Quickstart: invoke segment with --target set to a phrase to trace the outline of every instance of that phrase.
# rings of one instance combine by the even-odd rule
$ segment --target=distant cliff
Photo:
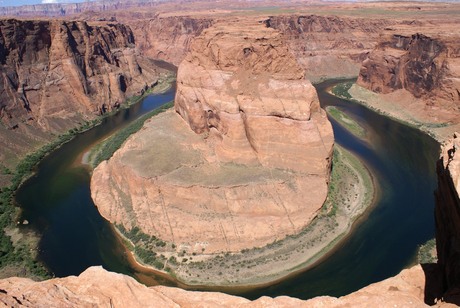
[[[332,16],[323,16],[313,15],[303,16],[293,15],[291,16],[273,16],[265,21],[266,25],[282,32],[288,44],[289,48],[305,71],[306,77],[311,80],[317,80],[336,77],[353,77],[357,75],[362,62],[365,58],[367,53],[374,48],[377,43],[382,30],[394,21],[379,19],[351,18]]]
[[[75,15],[86,11],[101,12],[115,10],[121,10],[136,7],[145,7],[143,8],[153,7],[164,1],[160,0],[125,0],[121,1],[113,0],[111,1],[88,1],[80,3],[53,3],[32,5],[14,6],[10,6],[0,7],[0,15],[13,17],[14,16],[29,17],[46,16],[51,17]]]
[[[191,41],[195,37],[200,35],[203,30],[211,26],[215,22],[210,18],[196,18],[184,16],[173,16],[171,17],[158,17],[150,19],[142,19],[131,21],[126,20],[132,29],[137,41],[137,46],[142,54],[149,57],[157,59],[161,59],[174,64],[178,66],[189,50]]]
[[[446,36],[441,37],[437,36],[432,36],[417,33],[412,35],[394,34],[384,37],[363,63],[359,75],[358,84],[375,92],[384,94],[403,89],[411,93],[414,97],[432,101],[433,104],[441,104],[440,100],[444,101],[444,104],[453,104],[460,108],[460,66],[458,62],[460,55],[460,48],[458,44],[458,37],[450,38]]]
[[[136,55],[134,36],[129,27],[116,23],[73,21],[46,21],[5,19],[0,21],[0,65],[1,69],[0,98],[0,160],[6,165],[11,166],[16,159],[31,149],[50,140],[53,136],[88,121],[122,103],[127,97],[140,93],[157,81],[159,73],[154,63]]]

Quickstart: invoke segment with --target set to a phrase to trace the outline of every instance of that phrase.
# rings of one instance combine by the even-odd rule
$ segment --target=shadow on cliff
[[[440,301],[460,306],[460,287],[458,286],[450,289],[444,293],[443,287],[443,283],[442,274],[440,270],[439,265],[434,263],[424,264],[421,265],[425,275],[424,302],[428,305],[434,305]]]

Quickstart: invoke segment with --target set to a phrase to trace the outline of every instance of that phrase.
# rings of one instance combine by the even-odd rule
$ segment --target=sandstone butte
[[[314,218],[326,198],[333,142],[332,127],[320,106],[314,87],[303,77],[303,73],[283,41],[279,32],[255,21],[227,24],[217,24],[205,30],[191,45],[191,50],[179,67],[175,105],[177,113],[169,112],[150,121],[141,132],[131,137],[113,157],[96,168],[91,181],[92,197],[101,214],[111,222],[123,226],[128,230],[136,226],[145,233],[175,244],[178,252],[184,250],[197,253],[238,252],[243,249],[262,246],[300,231]]]
[[[0,45],[2,49],[0,56],[1,79],[0,90],[0,161],[9,168],[13,167],[19,158],[67,130],[77,127],[122,103],[130,96],[139,94],[157,82],[161,71],[154,62],[136,53],[134,36],[129,27],[118,23],[50,20],[27,20],[5,19],[0,21]]]

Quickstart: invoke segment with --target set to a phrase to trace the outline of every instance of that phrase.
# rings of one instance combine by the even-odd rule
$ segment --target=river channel
[[[380,196],[375,204],[355,225],[351,234],[338,245],[331,254],[307,270],[295,274],[271,286],[252,290],[224,290],[230,293],[238,294],[252,299],[264,295],[273,296],[286,295],[304,299],[320,295],[342,296],[374,282],[393,276],[406,267],[414,263],[418,246],[434,237],[434,190],[436,186],[435,162],[438,155],[438,144],[424,133],[378,114],[360,105],[337,98],[327,93],[327,89],[337,81],[327,81],[316,86],[322,107],[335,106],[346,113],[366,129],[368,143],[353,136],[332,120],[336,143],[351,151],[361,159],[371,171],[375,181],[380,188]],[[30,223],[23,228],[30,228],[40,233],[39,257],[53,274],[59,277],[79,274],[89,266],[101,265],[108,270],[130,275],[147,284],[178,285],[172,281],[133,265],[113,228],[100,216],[91,199],[89,190],[90,174],[87,168],[80,164],[80,158],[83,151],[143,114],[173,99],[175,93],[173,89],[164,94],[147,96],[142,102],[120,111],[115,115],[104,119],[102,124],[81,134],[46,157],[37,167],[37,172],[17,191],[16,200],[23,210],[22,219],[27,219]]]

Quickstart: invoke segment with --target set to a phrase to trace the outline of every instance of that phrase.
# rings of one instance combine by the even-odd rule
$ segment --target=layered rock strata
[[[315,89],[303,76],[302,70],[291,55],[278,32],[257,23],[237,23],[232,27],[216,25],[206,30],[192,44],[191,51],[179,67],[175,108],[180,115],[170,112],[155,118],[147,124],[141,132],[135,135],[107,162],[102,163],[94,172],[91,183],[92,196],[101,214],[111,222],[122,225],[128,230],[136,226],[145,233],[175,244],[175,250],[193,252],[198,255],[225,251],[238,252],[243,249],[266,245],[287,235],[297,233],[309,223],[321,207],[326,197],[333,142],[332,129],[324,111],[320,108]]]
[[[48,140],[54,135],[79,125],[117,106],[130,96],[140,93],[157,81],[159,74],[154,63],[136,55],[134,36],[129,27],[115,23],[88,23],[81,21],[23,21],[12,19],[0,20],[0,64],[1,68],[0,99],[0,160],[10,166],[17,156]]]
[[[79,3],[63,3],[51,2],[33,5],[11,6],[4,6],[0,7],[0,15],[7,16],[35,17],[40,16],[56,17],[73,15],[81,13],[86,11],[101,12],[116,10],[124,10],[132,8],[138,8],[142,7],[148,9],[157,6],[160,1],[152,0],[148,1],[144,0],[124,0],[122,1],[90,1]]]
[[[149,57],[166,61],[178,66],[184,58],[190,47],[191,42],[193,38],[200,35],[203,30],[211,26],[214,22],[212,18],[196,18],[185,16],[181,16],[161,17],[160,16],[150,19],[131,20],[126,20],[132,29],[138,43],[137,46],[142,54]]]
[[[440,34],[431,37],[420,33],[410,35],[404,34],[392,34],[384,38],[368,56],[361,67],[357,83],[362,86],[375,92],[384,94],[403,89],[407,91],[417,98],[423,98],[432,104],[458,111],[460,107],[460,52],[458,44],[458,35],[450,37],[448,34],[440,36]]]
[[[443,275],[443,290],[447,293],[446,297],[452,294],[457,294],[460,287],[460,201],[459,197],[460,193],[460,133],[455,133],[453,137],[442,145],[441,157],[437,164],[438,184],[436,192],[436,206],[435,210],[436,232],[436,243],[438,259],[438,263]]]
[[[376,283],[343,297],[338,298],[326,296],[317,297],[306,301],[284,296],[274,298],[264,297],[251,301],[240,297],[228,295],[216,292],[193,292],[169,287],[157,286],[149,288],[137,282],[133,278],[120,274],[108,272],[100,267],[91,267],[77,277],[73,276],[38,282],[23,278],[11,278],[0,280],[0,304],[11,307],[43,307],[47,306],[60,307],[92,307],[96,306],[125,307],[200,307],[208,306],[231,307],[430,307],[424,303],[425,276],[422,267],[418,265],[382,282]],[[454,306],[439,302],[436,307],[452,307]]]
[[[303,16],[293,15],[291,16],[273,16],[265,21],[266,25],[282,32],[289,46],[290,51],[294,54],[299,64],[303,68],[308,79],[317,81],[323,79],[337,77],[357,77],[362,62],[366,57],[368,52],[372,50],[378,42],[381,30],[395,22],[383,19],[352,18],[332,16],[307,15]]]

